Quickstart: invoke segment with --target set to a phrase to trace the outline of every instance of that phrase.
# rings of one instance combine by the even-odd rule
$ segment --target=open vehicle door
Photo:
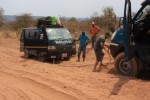
[[[124,14],[123,23],[124,31],[123,32],[124,46],[125,58],[126,60],[130,60],[134,55],[134,47],[135,43],[133,42],[132,29],[132,25],[131,10],[131,4],[130,0],[125,0]]]

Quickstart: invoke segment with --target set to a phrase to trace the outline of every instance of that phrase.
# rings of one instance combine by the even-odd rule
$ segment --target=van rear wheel
[[[124,52],[122,52],[118,54],[115,59],[115,71],[119,74],[127,76],[131,76],[135,77],[138,76],[139,72],[139,66],[137,65],[139,65],[136,57],[132,58],[131,60],[127,61],[124,59]]]
[[[30,57],[29,51],[26,49],[24,51],[24,56],[26,59]]]

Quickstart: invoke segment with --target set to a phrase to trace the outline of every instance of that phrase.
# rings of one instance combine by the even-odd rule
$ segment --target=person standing
[[[78,63],[80,60],[80,56],[82,51],[83,63],[85,61],[86,53],[86,47],[87,45],[90,41],[89,37],[84,33],[86,32],[82,32],[82,34],[80,34],[79,39],[75,41],[79,41],[80,39],[80,42],[78,50],[78,61],[77,59]]]
[[[107,49],[103,46],[107,46],[108,48],[108,45],[103,44],[105,43],[105,39],[107,39],[111,36],[110,35],[109,33],[105,33],[104,35],[100,36],[97,40],[95,44],[94,50],[96,57],[95,65],[94,66],[93,71],[96,71],[96,68],[99,62],[100,62],[99,67],[98,71],[99,70],[102,68],[100,67],[104,65],[102,63],[104,55],[104,54],[102,50],[104,49],[104,50],[108,52],[108,50],[105,50]]]
[[[94,44],[96,40],[96,35],[100,30],[100,26],[99,28],[96,24],[95,26],[95,22],[90,23],[92,24],[90,28],[91,36],[92,44],[92,48],[94,48]]]

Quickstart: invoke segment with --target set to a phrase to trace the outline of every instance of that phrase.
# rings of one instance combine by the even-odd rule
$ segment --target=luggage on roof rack
[[[62,27],[60,24],[60,22],[58,18],[51,16],[47,16],[49,17],[43,18],[38,20],[37,26],[38,28],[45,27]]]

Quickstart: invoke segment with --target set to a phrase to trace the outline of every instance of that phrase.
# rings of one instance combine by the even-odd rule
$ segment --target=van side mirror
[[[44,35],[42,34],[40,34],[40,40],[43,40],[44,39]]]

